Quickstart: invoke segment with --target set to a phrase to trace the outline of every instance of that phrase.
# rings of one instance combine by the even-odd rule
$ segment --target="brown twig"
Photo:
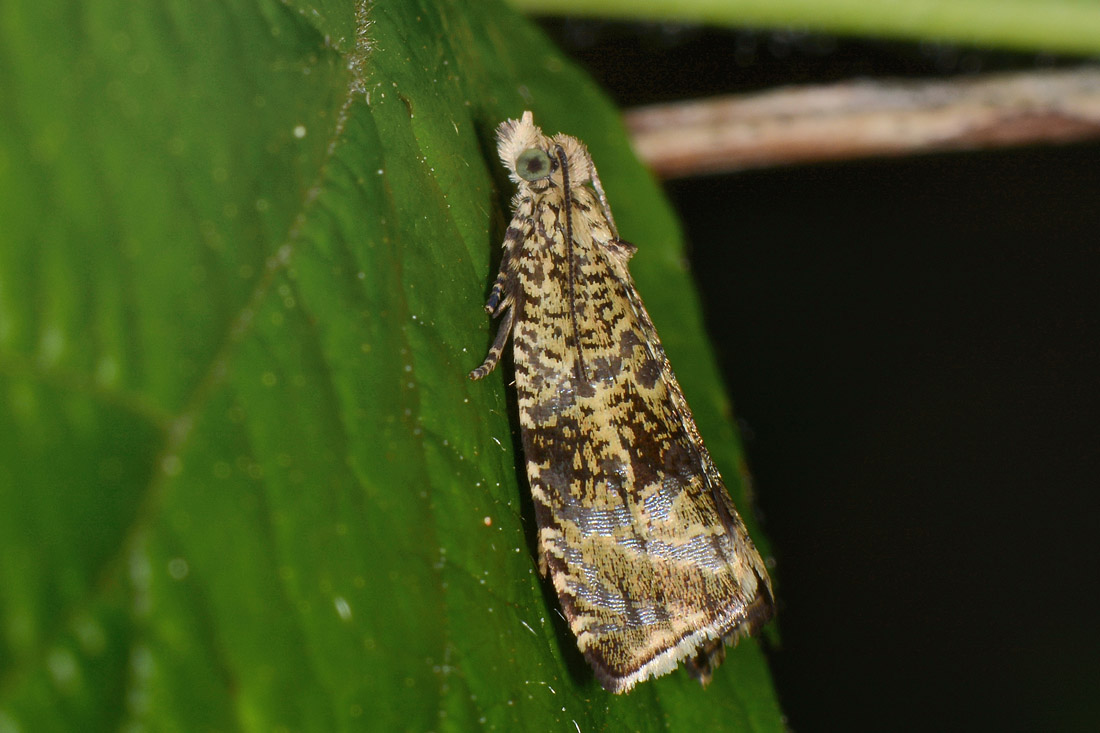
[[[626,113],[626,121],[638,153],[659,175],[668,178],[816,161],[1071,141],[1100,137],[1100,69],[1090,67],[1069,71],[1039,71],[930,82],[856,81],[817,87],[792,87],[756,94],[637,108]]]

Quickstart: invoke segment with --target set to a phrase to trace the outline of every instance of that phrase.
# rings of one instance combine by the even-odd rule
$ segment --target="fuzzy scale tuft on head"
[[[561,172],[558,163],[559,151],[564,154],[569,171],[569,180],[572,187],[583,185],[591,179],[591,159],[584,144],[573,137],[559,133],[552,138],[545,136],[540,128],[534,124],[532,111],[525,111],[519,120],[509,119],[500,124],[497,130],[498,144],[498,153],[503,164],[508,169],[511,180],[521,187],[530,185],[517,171],[517,162],[526,151],[536,149],[544,151],[554,163],[554,170],[550,177],[552,183],[561,185]]]

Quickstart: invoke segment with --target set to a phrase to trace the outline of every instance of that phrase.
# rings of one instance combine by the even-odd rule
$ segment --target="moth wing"
[[[541,554],[578,643],[605,688],[620,692],[647,678],[668,672],[687,657],[708,656],[728,638],[752,631],[772,614],[768,575],[701,440],[685,400],[625,265],[634,247],[618,240],[597,219],[576,217],[573,224],[576,247],[573,295],[577,348],[571,348],[567,336],[541,354],[534,338],[517,339],[515,345],[521,424],[538,524]],[[531,299],[525,317],[529,323],[541,315],[530,311],[548,299]],[[564,319],[541,313],[561,331],[569,331]],[[554,374],[540,381],[539,368]]]

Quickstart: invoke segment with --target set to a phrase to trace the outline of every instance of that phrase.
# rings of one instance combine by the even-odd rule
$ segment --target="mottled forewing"
[[[537,517],[541,563],[552,579],[571,628],[604,687],[621,692],[647,677],[660,674],[728,637],[747,631],[770,616],[771,600],[766,571],[706,451],[625,265],[633,247],[615,240],[590,189],[577,187],[569,198],[572,242],[566,236],[566,197],[553,186],[533,199],[528,229],[536,234],[525,241],[514,266],[518,279],[514,340],[516,383],[524,449]]]

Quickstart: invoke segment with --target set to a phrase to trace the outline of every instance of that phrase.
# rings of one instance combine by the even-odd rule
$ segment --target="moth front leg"
[[[516,255],[530,227],[530,219],[517,215],[512,221],[505,234],[500,270],[492,288],[485,309],[492,317],[504,316],[501,322],[496,336],[483,363],[476,369],[470,372],[469,377],[474,380],[482,379],[495,369],[501,357],[514,323],[515,288],[519,286],[516,270]]]
[[[505,286],[504,273],[500,273],[491,290],[489,298],[484,307],[486,312],[494,318],[500,315],[500,312],[504,305],[506,298],[504,291]]]
[[[521,212],[517,212],[505,233],[503,245],[503,253],[499,271],[484,309],[493,317],[498,317],[509,302],[508,296],[516,279],[515,264],[517,253],[522,247],[523,242],[530,233],[531,225],[530,219]]]
[[[503,319],[500,324],[496,337],[483,363],[469,374],[469,379],[478,380],[486,376],[495,369],[502,355],[504,347],[512,330],[514,319],[514,309],[511,303],[508,303]]]

